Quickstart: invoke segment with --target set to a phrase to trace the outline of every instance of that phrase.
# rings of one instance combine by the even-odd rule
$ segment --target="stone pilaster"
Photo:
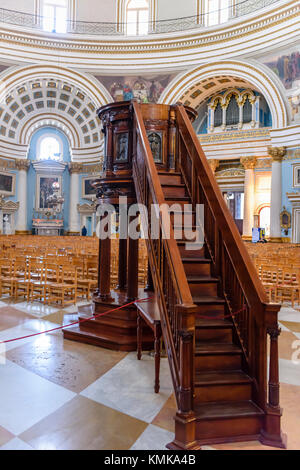
[[[269,147],[268,150],[269,155],[272,157],[272,169],[271,192],[271,210],[270,233],[270,240],[274,242],[282,242],[282,235],[280,223],[280,215],[282,207],[282,160],[286,153],[286,147]]]
[[[79,181],[79,175],[83,170],[83,166],[81,163],[77,163],[71,162],[73,163],[69,163],[69,170],[71,175],[70,190],[70,202],[69,225],[69,234],[80,234],[80,216],[78,211],[79,197],[80,192]]]
[[[18,171],[17,197],[19,201],[19,208],[17,216],[16,234],[28,234],[27,227],[27,173],[29,169],[30,165],[30,161],[25,159],[15,160],[15,166]]]
[[[244,198],[244,210],[243,233],[243,238],[247,240],[252,240],[252,229],[254,225],[255,196],[255,183],[254,170],[257,161],[256,157],[241,157],[241,163],[245,169],[245,175]]]

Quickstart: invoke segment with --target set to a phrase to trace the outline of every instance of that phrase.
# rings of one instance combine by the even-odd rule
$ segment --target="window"
[[[49,159],[57,161],[61,159],[62,154],[61,149],[61,142],[56,137],[50,136],[46,136],[41,139],[39,147],[38,159],[41,160],[47,160]]]
[[[206,22],[207,26],[210,26],[227,22],[230,16],[230,12],[231,0],[206,0]]]
[[[44,0],[42,13],[43,17],[43,27],[45,31],[61,33],[66,33],[67,31],[68,0]]]
[[[148,34],[149,11],[149,7],[148,0],[129,0],[127,4],[126,13],[127,35],[144,35]]]

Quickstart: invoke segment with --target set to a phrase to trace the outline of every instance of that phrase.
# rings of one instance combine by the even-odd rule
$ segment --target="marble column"
[[[241,160],[241,164],[244,166],[245,170],[244,199],[244,210],[243,233],[243,238],[246,240],[252,240],[252,229],[254,226],[255,195],[255,180],[254,169],[256,165],[256,157],[242,157]]]
[[[282,160],[286,153],[286,147],[269,147],[268,150],[269,155],[272,157],[272,169],[271,192],[271,213],[270,220],[270,241],[277,242],[282,242],[282,234],[280,222],[280,214],[282,210]]]
[[[20,159],[22,160],[16,160],[15,164],[18,172],[17,197],[19,201],[19,208],[17,216],[16,234],[27,234],[27,173],[30,166],[30,160]]]
[[[69,233],[72,235],[80,235],[80,216],[78,211],[78,207],[80,195],[80,185],[79,174],[83,168],[82,164],[76,163],[69,163],[69,170],[71,175],[70,192],[70,202],[69,225]]]

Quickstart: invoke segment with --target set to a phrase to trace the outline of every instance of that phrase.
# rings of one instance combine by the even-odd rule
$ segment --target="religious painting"
[[[39,181],[39,200],[38,209],[48,209],[51,207],[48,202],[49,197],[53,195],[54,191],[53,190],[53,184],[56,183],[60,183],[59,178],[57,177],[52,177],[40,176]]]
[[[143,76],[109,76],[111,77],[103,76],[99,76],[95,77],[107,88],[115,102],[128,101],[135,99],[140,103],[157,103],[162,93],[174,77],[176,75]]]
[[[2,194],[8,196],[13,196],[15,193],[15,182],[16,176],[14,173],[2,172],[0,174],[0,194]]]
[[[299,49],[292,52],[288,51],[285,54],[268,57],[263,60],[264,64],[268,66],[280,79],[284,85],[286,89],[296,88],[300,87],[300,51]]]
[[[125,133],[121,133],[115,134],[115,161],[118,163],[127,163],[128,161],[128,134],[126,131]]]
[[[92,185],[92,184],[95,179],[95,178],[86,177],[82,179],[82,198],[88,199],[92,199],[95,195],[96,197],[96,190]]]
[[[162,136],[162,132],[156,132],[151,131],[147,133],[151,150],[153,155],[154,161],[156,163],[163,163],[162,146],[162,140],[163,140]]]

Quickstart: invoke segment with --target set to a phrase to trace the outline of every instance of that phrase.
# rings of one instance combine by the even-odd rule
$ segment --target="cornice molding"
[[[17,27],[0,26],[0,41],[4,46],[7,53],[10,45],[11,49],[19,59],[16,48],[27,48],[24,56],[37,48],[38,61],[48,60],[52,53],[58,51],[65,53],[65,58],[69,64],[73,63],[78,65],[78,54],[82,53],[86,63],[96,55],[99,66],[104,65],[104,62],[111,57],[122,55],[121,62],[118,66],[132,64],[132,55],[141,55],[140,59],[150,60],[153,67],[153,54],[157,55],[160,63],[163,65],[168,52],[173,54],[168,58],[175,62],[175,52],[180,51],[179,58],[184,52],[186,56],[193,55],[206,47],[210,48],[214,45],[223,47],[226,42],[232,42],[238,39],[242,48],[246,39],[249,45],[249,36],[263,32],[264,40],[267,39],[268,32],[274,33],[274,28],[286,23],[282,30],[282,41],[286,40],[291,20],[300,16],[300,1],[294,0],[286,4],[274,6],[262,13],[241,17],[226,24],[211,28],[200,29],[179,33],[160,35],[150,35],[146,38],[138,40],[125,37],[108,39],[102,36],[97,38],[74,35],[63,36],[49,34],[45,39],[45,32],[20,31]],[[291,33],[297,36],[298,30],[291,26]],[[76,53],[76,56],[71,56],[71,53]],[[42,49],[48,51],[43,54]],[[99,63],[99,59],[104,61],[103,63]]]

